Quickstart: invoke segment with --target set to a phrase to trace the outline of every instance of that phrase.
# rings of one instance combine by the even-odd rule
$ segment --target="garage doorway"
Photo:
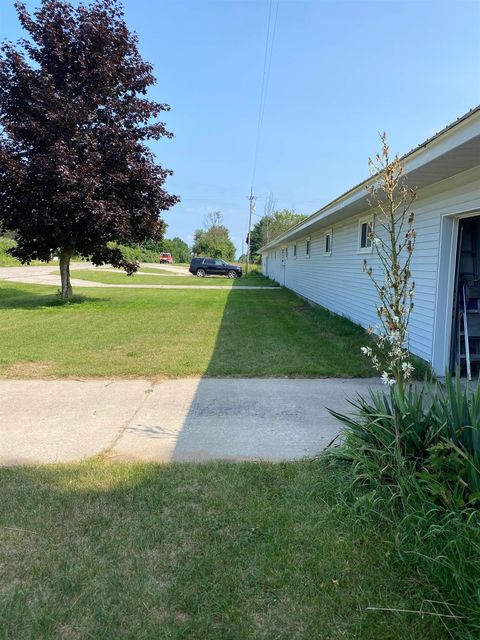
[[[466,374],[469,378],[478,377],[480,365],[480,215],[459,219],[456,259],[453,304],[452,331],[450,367],[453,372],[459,366],[462,375]]]

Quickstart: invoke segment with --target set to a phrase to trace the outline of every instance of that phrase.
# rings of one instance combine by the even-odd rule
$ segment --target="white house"
[[[414,208],[417,237],[412,266],[412,275],[416,285],[415,306],[410,325],[410,347],[413,352],[432,364],[435,371],[440,374],[455,361],[457,345],[457,288],[462,279],[480,279],[480,105],[402,157],[410,186],[418,188]],[[372,215],[368,202],[366,186],[371,182],[369,178],[322,208],[287,232],[271,241],[261,249],[264,274],[308,299],[365,327],[378,324],[375,312],[376,299],[373,286],[361,267],[366,256],[374,265],[375,257],[367,234]]]

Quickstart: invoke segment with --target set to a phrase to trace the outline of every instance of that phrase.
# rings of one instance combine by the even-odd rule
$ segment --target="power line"
[[[270,0],[269,7],[263,66],[262,79],[260,91],[260,96],[257,128],[254,151],[253,167],[251,184],[252,188],[254,187],[260,143],[266,104],[266,100],[268,89],[275,36],[278,14],[279,0]],[[273,22],[273,27],[271,26],[274,1],[275,1],[275,10]]]
[[[247,276],[249,267],[251,247],[251,231],[252,215],[255,215],[255,202],[256,198],[253,194],[261,135],[263,124],[270,73],[278,13],[279,0],[270,0],[269,7],[263,64],[262,79],[260,91],[260,97],[256,136],[254,150],[253,167],[249,200],[249,219],[247,241],[246,274]],[[272,17],[274,2],[275,1],[275,9],[273,23],[272,27]]]

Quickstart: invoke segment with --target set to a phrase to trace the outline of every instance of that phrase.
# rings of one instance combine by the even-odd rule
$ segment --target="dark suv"
[[[227,264],[224,260],[218,258],[196,257],[191,260],[189,272],[199,277],[204,277],[207,275],[226,275],[230,278],[242,277],[242,268],[239,266]]]

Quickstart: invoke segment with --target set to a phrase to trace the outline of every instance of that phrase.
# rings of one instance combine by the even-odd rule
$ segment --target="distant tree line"
[[[184,263],[190,261],[192,253],[188,244],[179,237],[175,237],[171,239],[165,238],[158,242],[152,240],[142,243],[141,247],[157,254],[156,258],[158,259],[158,254],[165,252],[170,253],[176,263]]]
[[[252,261],[260,263],[261,257],[259,253],[260,248],[298,223],[305,219],[307,216],[288,209],[276,210],[265,214],[253,227],[251,234],[251,242],[250,244]]]
[[[217,258],[222,258],[227,261],[231,261],[235,259],[236,250],[235,246],[231,240],[228,229],[223,223],[223,216],[218,210],[207,215],[205,219],[204,228],[196,230],[194,236],[194,243],[192,247],[193,254],[199,256],[207,256]]]

